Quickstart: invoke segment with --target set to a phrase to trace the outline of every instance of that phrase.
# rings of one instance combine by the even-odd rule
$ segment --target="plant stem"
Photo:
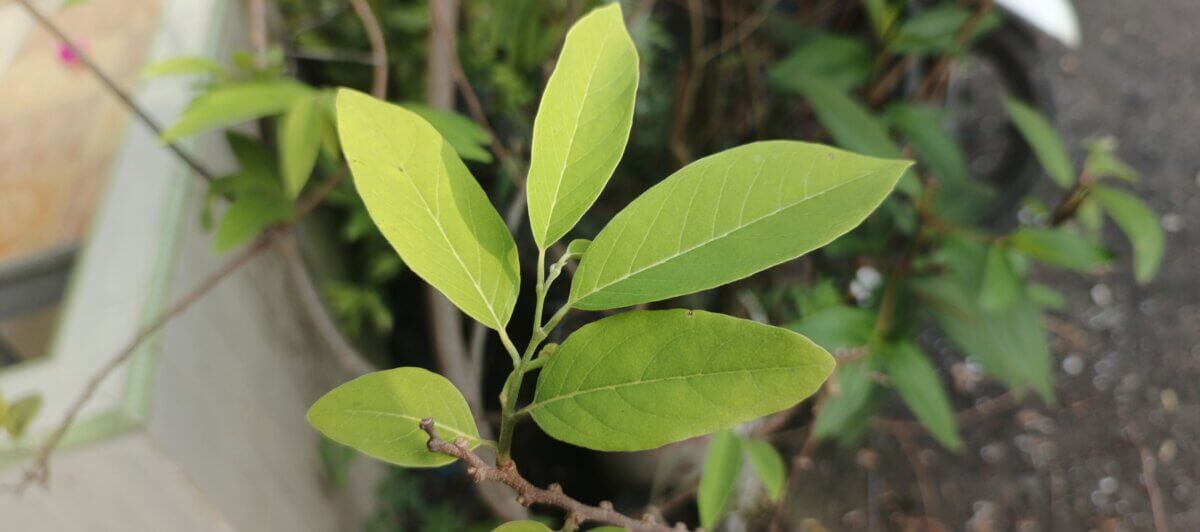
[[[454,457],[466,463],[468,474],[474,482],[479,483],[486,481],[497,482],[507,485],[517,492],[519,503],[526,505],[539,504],[557,507],[566,511],[569,518],[577,523],[592,521],[620,526],[632,531],[654,531],[669,532],[673,530],[649,518],[638,520],[615,511],[610,503],[603,502],[598,506],[586,505],[564,494],[561,487],[554,483],[547,489],[539,488],[521,476],[512,460],[501,460],[498,466],[492,466],[470,450],[465,439],[460,438],[454,442],[448,442],[439,437],[433,418],[426,418],[420,422],[420,428],[430,436],[427,445],[430,451]]]

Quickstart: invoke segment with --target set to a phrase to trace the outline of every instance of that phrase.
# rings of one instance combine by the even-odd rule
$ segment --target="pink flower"
[[[81,64],[79,55],[67,42],[63,42],[58,45],[58,58],[61,63],[70,68],[78,68]],[[83,50],[87,50],[87,43],[82,41],[75,44],[78,49]]]

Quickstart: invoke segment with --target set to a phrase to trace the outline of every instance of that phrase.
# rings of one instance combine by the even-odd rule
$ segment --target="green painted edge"
[[[156,333],[145,340],[130,359],[126,373],[126,388],[121,404],[117,408],[76,421],[66,432],[56,451],[60,451],[95,442],[142,428],[149,411],[155,358],[161,345],[161,335]],[[146,299],[143,303],[141,325],[145,325],[157,317],[168,305],[170,282],[175,270],[180,235],[182,230],[190,169],[178,161],[165,191],[164,211],[158,249],[155,255]],[[0,471],[21,463],[32,457],[47,435],[23,439],[14,446],[0,450]],[[218,27],[209,34],[205,50],[207,56],[215,55],[220,46],[220,39],[230,2],[226,0],[214,0],[213,22]],[[79,277],[75,272],[85,267],[87,256],[85,251],[96,228],[91,227],[79,250],[81,261],[72,268],[61,305],[67,309],[75,296]],[[56,329],[47,356],[0,371],[0,376],[9,371],[49,362],[57,351],[61,338],[61,330]],[[112,186],[106,186],[99,204],[106,208],[112,200]],[[196,140],[180,142],[186,149],[195,150]],[[167,12],[165,3],[160,14],[160,29]],[[132,126],[131,119],[123,126],[127,132]]]

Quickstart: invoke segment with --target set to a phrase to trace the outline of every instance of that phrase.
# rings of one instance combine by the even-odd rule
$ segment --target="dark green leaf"
[[[1111,254],[1103,248],[1065,229],[1048,229],[1025,227],[1013,233],[1009,240],[1011,247],[1030,257],[1045,263],[1084,272],[1090,272],[1103,265],[1111,259]]]
[[[926,54],[959,53],[961,49],[958,42],[958,35],[972,15],[967,9],[951,4],[942,4],[913,15],[904,21],[889,44],[891,51],[898,54],[909,53]],[[989,12],[980,19],[975,21],[966,42],[968,43],[993,30],[1001,24],[1000,18],[993,12]]]
[[[830,351],[844,348],[865,346],[869,342],[874,328],[875,316],[870,310],[838,305],[805,315],[798,321],[788,326],[788,328],[804,335],[817,344]]]
[[[1063,188],[1070,188],[1076,179],[1076,173],[1070,157],[1057,131],[1052,125],[1039,111],[1020,101],[1009,98],[1004,101],[1007,112],[1014,125],[1031,148],[1044,169],[1054,182]]]
[[[800,91],[798,84],[809,78],[819,78],[838,90],[851,90],[866,82],[871,73],[873,57],[865,43],[858,39],[840,35],[821,33],[813,36],[797,47],[785,58],[771,66],[768,72],[768,82],[786,90]]]
[[[899,343],[887,346],[883,355],[886,371],[890,382],[917,418],[942,445],[951,450],[960,450],[963,444],[959,434],[952,410],[943,385],[935,369],[929,362],[926,355],[913,344]]]

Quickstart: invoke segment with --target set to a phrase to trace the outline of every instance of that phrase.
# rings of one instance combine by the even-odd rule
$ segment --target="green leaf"
[[[528,520],[522,520],[505,523],[493,529],[493,532],[551,532],[550,528],[540,522]]]
[[[701,526],[709,529],[713,528],[727,510],[743,462],[740,440],[732,431],[724,430],[713,435],[709,443],[697,495]]]
[[[602,526],[600,527],[592,528],[587,532],[628,532],[626,528],[611,526]]]
[[[209,58],[197,56],[185,56],[167,59],[153,64],[144,68],[142,74],[146,77],[156,77],[197,74],[209,74],[219,78],[228,77],[228,72],[220,64]]]
[[[888,0],[863,0],[862,4],[875,35],[879,40],[884,41],[892,33],[893,29],[903,13],[903,6],[895,2]]]
[[[840,364],[831,381],[832,385],[818,412],[813,428],[812,437],[819,441],[851,432],[858,421],[867,417],[863,414],[871,412],[873,399],[878,393],[879,388],[868,376],[868,365],[864,362]]]
[[[911,343],[898,343],[886,347],[883,357],[890,382],[916,417],[942,445],[951,450],[960,450],[963,444],[959,435],[953,412],[942,383],[936,371],[927,359],[927,356]]]
[[[892,53],[902,54],[907,53],[927,54],[948,53],[958,53],[962,51],[957,41],[959,32],[972,16],[968,10],[952,4],[944,4],[922,11],[908,18],[898,29],[895,36],[889,44]],[[1003,21],[993,12],[987,12],[972,28],[967,43],[997,28]]]
[[[283,116],[279,126],[279,148],[284,188],[290,198],[297,198],[311,174],[319,153],[322,140],[323,128],[326,124],[320,107],[322,95],[315,92],[307,96],[295,98],[292,105]]]
[[[915,104],[894,104],[887,109],[886,116],[901,134],[910,142],[922,161],[945,181],[966,182],[970,177],[966,159],[956,142],[943,129],[944,112],[940,109],[931,106]]]
[[[471,119],[458,113],[434,108],[415,102],[403,102],[402,106],[423,118],[438,131],[455,150],[462,159],[483,163],[490,163],[493,159],[488,147],[492,141],[488,131]]]
[[[295,99],[308,95],[313,91],[310,87],[294,81],[266,81],[220,86],[211,89],[194,100],[177,123],[162,134],[162,142],[170,142],[214,128],[231,125],[253,119],[282,113],[291,107]]]
[[[1112,259],[1108,251],[1084,238],[1063,229],[1046,229],[1025,227],[1014,232],[1009,240],[1012,247],[1030,257],[1046,263],[1088,273]]]
[[[42,396],[35,394],[26,396],[7,405],[7,411],[4,417],[4,427],[13,439],[21,438],[29,424],[40,410],[42,403]]]
[[[321,397],[308,411],[307,418],[310,425],[335,442],[349,446],[376,459],[404,467],[437,467],[453,462],[453,457],[428,451],[427,446],[428,436],[418,425],[423,418],[432,418],[441,437],[450,441],[462,436],[472,449],[480,444],[479,434],[466,401],[449,380],[422,368],[403,367],[367,374],[339,386]]]
[[[579,257],[583,255],[587,250],[590,247],[591,241],[587,239],[573,239],[568,245],[566,251],[567,256]]]
[[[1014,271],[1013,266],[1009,259],[1007,247],[1000,243],[990,245],[980,293],[980,307],[986,310],[1002,310],[1011,306],[1019,296],[1022,289],[1021,280]]]
[[[1145,284],[1154,278],[1159,268],[1165,252],[1165,236],[1156,215],[1146,204],[1136,197],[1121,190],[1105,186],[1096,186],[1091,192],[1092,196],[1122,230],[1131,242],[1134,253],[1134,265],[1135,277],[1138,283]]]
[[[516,244],[490,200],[450,145],[427,121],[405,109],[352,90],[340,89],[337,96],[338,127],[344,151],[354,177],[355,184],[373,220],[410,269],[448,297],[469,316],[493,329],[502,329],[511,316],[520,282]]]
[[[1032,150],[1046,172],[1056,184],[1063,188],[1069,188],[1075,183],[1076,173],[1070,157],[1057,131],[1041,113],[1029,105],[1014,99],[1006,98],[1004,103],[1009,116],[1015,126]]]
[[[1141,179],[1137,171],[1125,163],[1116,156],[1117,142],[1111,136],[1089,141],[1087,145],[1088,155],[1084,165],[1084,173],[1094,178],[1113,178],[1132,183]]]
[[[590,449],[612,451],[644,450],[729,427],[791,406],[812,394],[828,376],[834,365],[831,355],[802,336],[783,329],[703,311],[667,310],[659,311],[633,311],[602,319],[580,328],[561,345],[540,372],[534,401],[525,409],[546,433],[557,439]]]
[[[804,316],[801,320],[788,326],[792,330],[803,335],[824,348],[831,351],[844,348],[864,346],[870,341],[876,318],[872,311],[841,305],[820,310]]]
[[[545,249],[564,236],[596,201],[622,156],[630,133],[639,74],[637,50],[625,27],[619,2],[593,11],[578,21],[568,32],[562,53],[548,82],[534,122],[528,185],[528,208],[532,232],[539,247]]]
[[[1058,311],[1065,309],[1066,305],[1066,298],[1061,292],[1047,285],[1038,283],[1031,283],[1026,286],[1025,291],[1031,302],[1040,307]]]
[[[787,470],[784,459],[776,449],[767,442],[755,440],[745,440],[743,444],[747,456],[756,474],[763,482],[770,498],[774,501],[779,501],[787,482]]]
[[[768,72],[768,82],[785,90],[800,91],[799,85],[804,79],[818,78],[823,80],[832,87],[844,91],[852,90],[866,82],[872,71],[873,56],[864,42],[855,38],[834,34],[818,33],[795,48],[787,57],[771,66]]]
[[[980,362],[990,373],[1019,394],[1027,388],[1035,389],[1046,402],[1053,402],[1053,366],[1040,309],[1027,295],[1021,293],[1010,307],[1002,310],[987,310],[980,308],[980,290],[987,257],[987,247],[961,238],[949,238],[940,254],[949,275],[916,281],[914,287],[928,309],[932,310],[942,331],[969,356]]]
[[[895,159],[901,157],[901,151],[893,142],[884,125],[862,105],[854,100],[845,92],[822,80],[816,79],[797,80],[794,87],[801,92],[812,107],[817,119],[839,146],[861,154]]]
[[[246,242],[268,227],[287,220],[294,214],[293,204],[279,193],[268,193],[252,192],[239,195],[231,204],[218,226],[214,238],[214,248],[218,253],[227,251]]]
[[[590,310],[608,309],[665,299],[719,286],[740,279],[823,246],[857,226],[883,201],[910,163],[859,156],[822,146],[792,141],[768,141],[749,144],[700,159],[657,184],[623,209],[595,238],[580,263],[572,284],[570,300],[574,307]]]

